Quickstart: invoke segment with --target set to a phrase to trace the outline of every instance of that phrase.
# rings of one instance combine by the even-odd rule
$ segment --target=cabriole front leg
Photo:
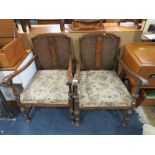
[[[31,120],[29,115],[30,107],[27,107],[24,106],[20,107],[20,109],[23,113],[25,119],[28,124],[30,121]]]
[[[134,97],[133,96],[131,105],[128,109],[124,109],[123,112],[124,119],[123,122],[123,126],[127,126],[128,124],[128,122],[130,117],[133,113],[134,108],[136,104],[136,98]]]
[[[23,106],[22,105],[20,101],[20,90],[14,85],[12,81],[11,80],[10,84],[13,90],[13,92],[16,98],[16,101],[18,105],[19,106],[21,111],[24,115],[24,117],[27,123],[28,122],[29,124],[30,120],[29,114],[30,108],[31,107],[27,107]]]
[[[68,94],[69,98],[68,96],[69,107],[69,111],[71,123],[74,124],[74,111],[73,102],[73,98],[72,87],[70,83],[69,85],[69,90]]]
[[[80,123],[80,113],[79,102],[79,98],[77,90],[77,85],[75,85],[74,88],[74,115],[75,125],[77,125],[77,127]]]
[[[123,122],[123,126],[127,126],[128,124],[129,119],[133,112],[133,110],[134,109],[131,108],[123,110],[123,114],[124,118]]]

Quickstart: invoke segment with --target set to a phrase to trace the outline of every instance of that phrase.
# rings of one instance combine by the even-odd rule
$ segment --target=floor
[[[144,124],[152,124],[150,125],[155,126],[155,106],[154,105],[152,106],[148,106],[144,105],[146,106],[140,106],[136,108],[136,112],[138,113],[140,122]]]
[[[68,110],[65,108],[38,108],[36,109],[32,109],[31,113],[30,114],[32,118],[31,122],[28,125],[24,120],[22,113],[19,113],[17,118],[16,121],[10,120],[0,120],[0,134],[3,135],[58,135],[141,135],[142,133],[142,124],[138,121],[138,117],[137,113],[134,112],[130,119],[128,126],[125,127],[121,125],[122,113],[118,110],[87,110],[81,111],[81,122],[80,126],[75,126],[71,124],[68,118]]]

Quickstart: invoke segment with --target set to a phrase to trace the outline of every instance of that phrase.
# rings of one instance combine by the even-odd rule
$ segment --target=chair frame
[[[18,87],[13,82],[13,78],[20,74],[22,72],[32,64],[37,58],[36,54],[30,59],[28,63],[19,69],[10,74],[5,77],[4,76],[3,82],[4,84],[8,84],[12,87],[14,95],[15,95],[17,104],[20,108],[21,112],[23,112],[26,122],[30,122],[30,118],[29,113],[32,107],[69,107],[69,111],[70,117],[71,122],[73,123],[74,118],[73,113],[73,100],[72,83],[73,74],[72,71],[73,71],[72,66],[72,61],[71,50],[69,54],[68,72],[66,84],[66,86],[67,84],[69,89],[68,94],[68,106],[60,104],[46,104],[32,103],[26,103],[22,104],[20,101],[20,91]],[[48,35],[50,35],[49,33]]]
[[[80,59],[75,65],[75,74],[73,80],[73,94],[74,112],[74,122],[77,127],[80,123],[80,110],[89,109],[118,109],[122,111],[123,113],[124,118],[123,125],[127,125],[129,118],[130,114],[131,115],[136,104],[135,105],[137,98],[138,100],[139,95],[139,91],[140,87],[148,84],[148,81],[142,77],[138,75],[132,71],[124,64],[119,55],[120,55],[120,47],[118,50],[115,54],[115,58],[114,56],[115,62],[114,69],[118,76],[122,79],[125,77],[125,72],[127,72],[137,80],[138,84],[136,88],[132,93],[130,91],[130,93],[132,97],[132,106],[130,107],[122,107],[124,106],[118,107],[93,107],[89,108],[81,107],[79,105],[79,100],[78,87],[80,80],[79,82],[80,77],[81,65],[81,51],[82,53],[81,47],[82,39],[88,38],[92,36],[96,36],[112,35],[118,38],[118,37],[113,34],[107,33],[102,34],[100,33],[95,34],[95,33],[93,34],[87,34],[79,39],[80,45],[79,43],[80,53]],[[123,68],[120,74],[118,74],[118,67],[119,63]]]

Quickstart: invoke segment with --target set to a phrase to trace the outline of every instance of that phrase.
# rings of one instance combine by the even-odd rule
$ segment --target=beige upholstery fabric
[[[55,104],[63,104],[67,105],[68,103],[68,87],[66,84],[67,74],[67,70],[41,70],[43,71],[38,71],[32,80],[28,85],[25,90],[21,93],[20,98],[20,100],[22,104],[29,103],[34,103]]]
[[[96,71],[81,71],[80,74],[79,93],[79,97],[80,107],[121,107],[123,106],[128,107],[131,105],[132,101],[132,99],[128,91],[121,80],[114,71],[106,70],[100,70]]]

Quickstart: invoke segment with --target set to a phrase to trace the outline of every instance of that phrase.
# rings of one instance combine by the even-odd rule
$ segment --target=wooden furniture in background
[[[118,21],[118,25],[119,25],[123,22],[133,22],[137,27],[137,29],[139,29],[143,26],[141,25],[140,25],[143,21],[143,19],[121,19]]]
[[[14,21],[12,20],[0,20],[0,69],[5,68],[13,67],[24,57],[26,53],[26,49],[23,44],[20,37],[19,39],[18,37]]]
[[[137,105],[141,105],[146,106],[155,105],[155,88],[145,88],[147,89],[144,88],[142,89],[140,89],[139,94],[139,98],[137,100]]]
[[[126,72],[123,73],[123,71],[122,69],[122,74],[124,74],[125,77],[125,73],[126,74],[129,81],[129,86],[132,93],[137,93],[137,97],[138,95],[139,97],[137,100],[137,106],[141,104],[146,105],[154,104],[155,106],[155,99],[153,102],[153,99],[149,99],[151,95],[151,93],[155,88],[155,43],[149,42],[145,42],[143,43],[132,43],[125,46],[124,51],[122,56],[122,60],[126,66],[141,78],[145,83],[145,85],[142,85],[131,76]],[[137,88],[138,86],[138,90]]]
[[[125,46],[124,51],[122,57],[123,62],[134,72],[140,76],[148,80],[148,84],[147,87],[155,87],[155,43],[148,43],[144,42],[146,43],[132,43]],[[132,77],[128,75],[129,81],[130,79],[131,84],[133,87],[137,85],[137,81],[135,81]]]
[[[10,42],[9,42],[3,46],[0,50],[0,69],[3,68],[7,68],[14,67],[26,54],[26,49],[23,44],[21,40],[21,38],[16,38],[18,39],[15,39]],[[0,42],[2,46],[2,44],[1,39],[0,37]]]
[[[59,24],[60,23],[60,19],[36,19],[38,24]]]
[[[40,24],[59,24],[60,25],[60,29],[63,33],[64,29],[64,19],[54,19],[56,20],[52,19],[37,19],[37,23]]]
[[[31,28],[31,24],[29,19],[19,19],[21,26],[22,26],[23,32],[27,32],[27,25],[29,29]]]
[[[16,28],[16,26],[13,19],[0,19],[0,37],[3,38],[16,38],[18,36]]]
[[[72,31],[90,30],[101,30],[105,27],[103,25],[103,20],[99,19],[75,19],[77,20],[73,20],[71,28],[74,30]]]
[[[107,23],[117,23],[121,20],[119,19],[105,19],[104,22]]]
[[[35,24],[43,25],[54,24],[59,24],[60,25],[60,29],[63,33],[64,29],[64,19],[56,19],[58,20],[54,19],[56,20],[52,19],[36,19],[37,22]],[[19,19],[19,21],[21,25],[23,32],[27,33],[27,26],[30,30],[32,28],[30,19]]]

